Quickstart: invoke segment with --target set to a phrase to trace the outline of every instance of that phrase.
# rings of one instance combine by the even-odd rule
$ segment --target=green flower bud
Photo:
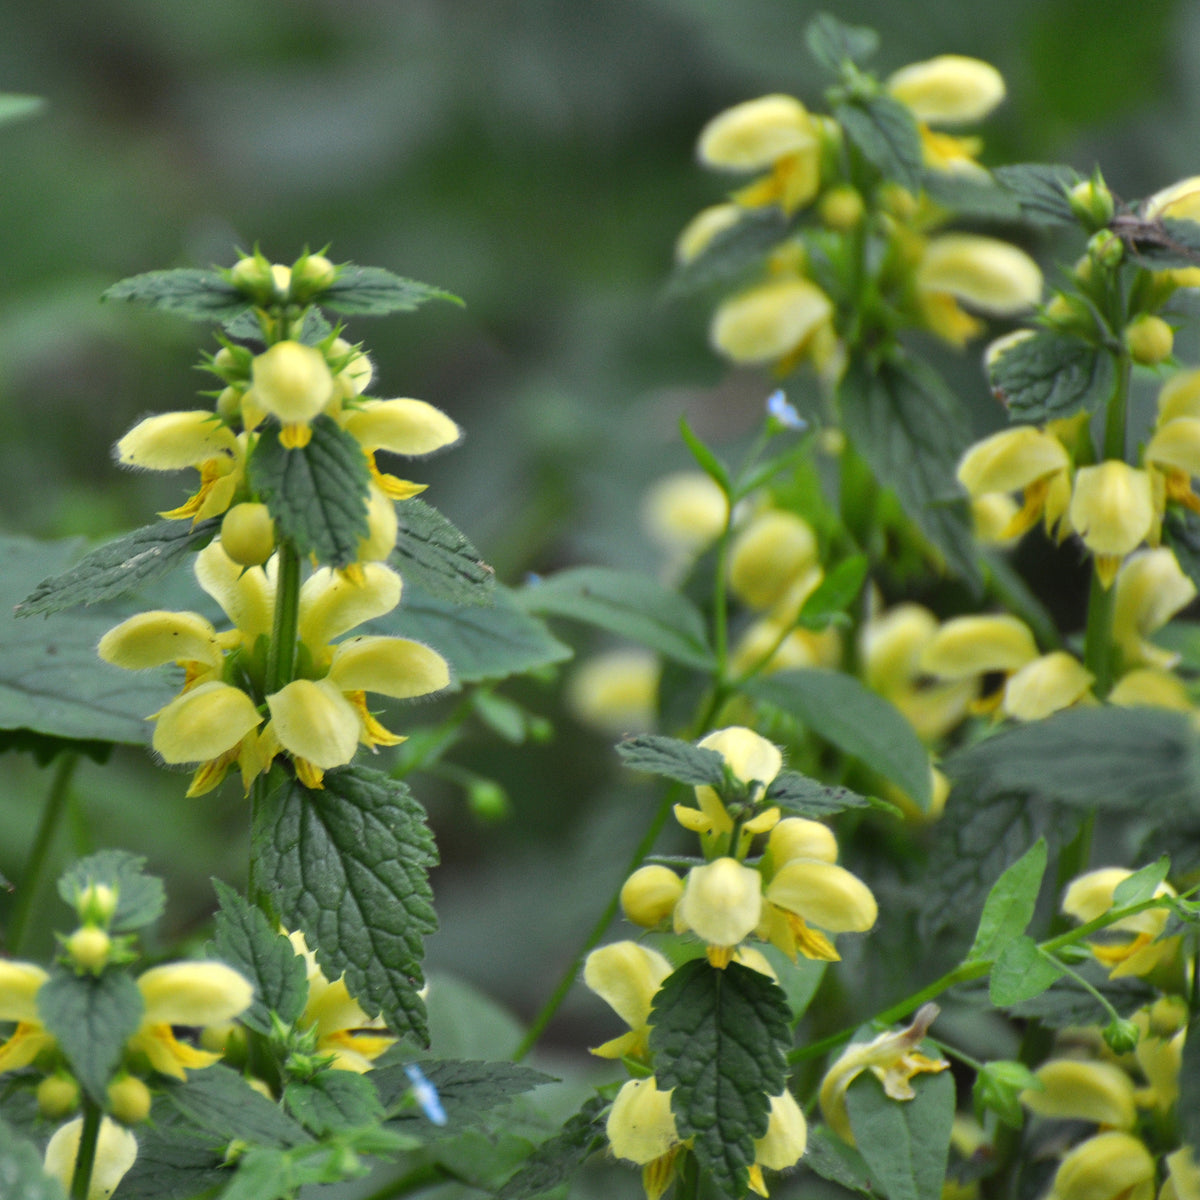
[[[1110,270],[1115,269],[1122,262],[1124,255],[1124,245],[1119,236],[1107,229],[1102,229],[1090,238],[1088,244],[1088,254],[1098,265]]]
[[[1173,331],[1170,325],[1160,317],[1150,314],[1142,314],[1131,321],[1125,328],[1124,340],[1134,361],[1142,365],[1155,366],[1171,355],[1173,347]]]
[[[149,1089],[143,1080],[135,1076],[126,1075],[112,1081],[107,1090],[108,1109],[112,1116],[126,1125],[134,1125],[145,1121],[149,1116],[152,1098]]]
[[[81,924],[98,926],[107,928],[117,907],[118,897],[116,892],[110,885],[92,882],[88,884],[78,896],[76,902],[76,910]]]
[[[1103,1031],[1103,1037],[1105,1042],[1114,1053],[1121,1054],[1132,1052],[1137,1046],[1140,1039],[1140,1031],[1138,1025],[1132,1020],[1119,1018],[1112,1021]]]
[[[112,945],[109,935],[102,929],[94,925],[84,925],[79,928],[66,940],[65,948],[72,964],[79,973],[100,974],[109,961]]]
[[[508,817],[511,812],[511,805],[506,792],[500,785],[491,780],[480,779],[472,782],[468,789],[468,803],[471,810],[480,819],[491,822],[499,821]]]
[[[296,261],[291,270],[291,297],[301,303],[308,301],[331,286],[337,275],[337,269],[329,259],[320,254],[306,254]]]
[[[69,1115],[78,1108],[80,1100],[80,1087],[72,1077],[64,1074],[57,1074],[45,1077],[38,1086],[36,1093],[38,1108],[41,1115],[48,1119],[57,1120]]]
[[[1089,232],[1095,232],[1108,226],[1113,217],[1115,206],[1112,194],[1105,185],[1102,179],[1098,176],[1075,185],[1069,193],[1068,199],[1073,213]]]
[[[276,543],[274,522],[265,503],[245,502],[234,506],[228,510],[223,518],[220,535],[222,548],[232,561],[242,566],[256,566],[266,562],[274,551]]]
[[[230,282],[259,305],[269,303],[275,296],[275,282],[271,265],[264,256],[257,252],[251,256],[244,257],[235,264],[230,273]]]

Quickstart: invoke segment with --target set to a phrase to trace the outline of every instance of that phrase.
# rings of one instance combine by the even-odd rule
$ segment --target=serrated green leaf
[[[553,637],[542,620],[525,611],[510,589],[495,585],[489,592],[489,604],[464,606],[433,597],[406,581],[401,606],[369,625],[370,631],[411,638],[429,644],[447,659],[458,684],[502,679],[565,661],[573,656],[572,648]]]
[[[462,307],[463,301],[454,294],[430,285],[396,275],[382,268],[357,266],[350,264],[341,268],[334,283],[317,297],[317,302],[322,306],[347,315],[382,315],[399,311],[412,311],[432,299],[448,300]]]
[[[66,1194],[60,1182],[44,1173],[42,1153],[29,1141],[21,1136],[0,1117],[0,1196],[21,1200],[66,1200]]]
[[[677,266],[665,289],[667,297],[685,296],[718,283],[726,283],[760,266],[769,253],[790,234],[792,223],[775,205],[745,210],[736,224],[717,233],[696,257]]]
[[[399,526],[397,542],[392,558],[406,584],[415,583],[433,598],[457,604],[490,604],[493,598],[494,572],[482,560],[478,552],[466,537],[436,509],[414,497],[397,505]]]
[[[926,196],[940,207],[962,218],[995,221],[1013,221],[1021,218],[1022,210],[1019,201],[1011,192],[1002,187],[992,178],[931,169],[922,171],[921,184]]]
[[[907,107],[885,93],[875,95],[835,105],[834,116],[841,125],[847,139],[886,179],[895,181],[914,193],[919,190],[923,153],[915,118]]]
[[[292,1080],[285,1085],[282,1098],[284,1107],[305,1128],[318,1137],[377,1124],[383,1119],[384,1107],[377,1093],[371,1076],[331,1068],[319,1072],[306,1081]]]
[[[931,773],[928,753],[911,726],[895,707],[851,676],[822,668],[778,672],[748,682],[743,688],[749,696],[794,714],[812,731],[900,787],[923,812],[931,803]]]
[[[1044,838],[1040,838],[1024,855],[1005,870],[993,887],[984,906],[974,942],[966,961],[993,960],[1010,940],[1024,933],[1033,915],[1047,859],[1047,846]]]
[[[451,1129],[462,1128],[479,1121],[488,1113],[514,1096],[554,1081],[551,1076],[520,1064],[463,1060],[425,1060],[417,1064],[431,1084],[435,1087]],[[411,1093],[412,1085],[402,1063],[378,1064],[370,1075],[386,1108],[393,1109]],[[426,1120],[419,1107],[413,1106],[391,1114],[394,1119]]]
[[[797,620],[797,624],[806,629],[819,631],[827,628],[834,619],[843,616],[860,592],[869,571],[869,561],[864,555],[856,555],[842,561],[826,574],[819,585],[806,599]]]
[[[381,1010],[391,1031],[427,1040],[425,1008],[418,994],[425,937],[437,928],[427,870],[438,861],[423,809],[404,784],[359,766],[326,772],[323,789],[310,789],[287,776],[270,790],[252,834],[261,879],[286,927],[301,929],[328,979],[345,975],[346,986],[370,1016]]]
[[[830,14],[822,12],[812,19],[806,27],[804,36],[806,44],[814,59],[834,73],[839,73],[846,62],[860,66],[876,52],[879,44],[879,37],[875,30],[867,27],[858,27],[845,24]]]
[[[1021,216],[1034,224],[1075,226],[1079,223],[1070,206],[1067,192],[1083,178],[1075,170],[1066,166],[1036,163],[1006,165],[995,169],[993,176],[1019,203]]]
[[[202,1135],[166,1101],[160,1098],[153,1105],[151,1120],[138,1128],[138,1158],[121,1182],[120,1200],[190,1200],[230,1180],[232,1172],[225,1160],[229,1142],[212,1135]]]
[[[888,1097],[876,1077],[865,1071],[846,1091],[847,1108],[857,1146],[887,1200],[939,1200],[942,1194],[955,1107],[955,1088],[952,1076],[946,1071],[915,1077],[912,1083],[916,1096],[913,1100],[897,1101]]]
[[[725,495],[729,496],[734,489],[726,467],[716,455],[691,429],[685,418],[681,417],[679,423],[681,437],[697,464],[718,486]]]
[[[1183,1143],[1192,1148],[1194,1154],[1200,1145],[1200,1019],[1192,1016],[1184,1042],[1179,1072],[1179,1096],[1176,1108],[1180,1125],[1180,1132]]]
[[[746,1169],[755,1162],[754,1140],[766,1134],[771,1097],[783,1093],[786,1081],[784,1053],[790,1044],[788,1003],[780,987],[767,976],[733,963],[721,971],[702,958],[687,962],[665,980],[652,1002],[650,1042],[658,1087],[672,1090],[671,1104],[680,1138],[693,1138],[693,1153],[726,1195],[739,1198],[746,1188]]]
[[[166,898],[163,883],[159,878],[142,874],[146,859],[120,850],[103,850],[78,861],[58,878],[57,888],[59,895],[73,909],[78,899],[90,885],[101,884],[112,888],[118,899],[109,926],[113,932],[121,933],[144,927],[154,921],[165,910]]]
[[[76,556],[80,544],[75,540],[46,543],[8,537],[0,538],[0,730],[25,731],[73,743],[110,742],[148,744],[152,729],[145,716],[166,705],[175,693],[162,672],[128,672],[99,660],[94,648],[102,635],[134,610],[129,605],[113,605],[84,612],[58,613],[32,625],[11,615],[14,606],[38,581],[63,570]]]
[[[692,786],[724,787],[725,782],[725,760],[717,751],[697,746],[693,743],[658,735],[642,734],[623,739],[615,748],[625,766],[631,769],[667,778]]]
[[[304,959],[297,954],[289,939],[274,928],[260,909],[251,905],[235,891],[220,881],[213,881],[221,908],[216,913],[214,937],[210,947],[210,956],[237,970],[254,984],[255,994],[251,1005],[238,1019],[250,1028],[268,1036],[272,1030],[271,1012],[275,1012],[285,1024],[292,1024],[302,1012],[308,997],[308,983]]]
[[[1189,509],[1173,506],[1167,510],[1163,525],[1163,541],[1172,549],[1181,570],[1200,588],[1200,516]]]
[[[32,95],[9,93],[0,93],[0,124],[26,118],[40,112],[45,106],[44,98]]]
[[[992,1003],[998,1007],[1008,1007],[1036,997],[1050,987],[1064,973],[1051,957],[1041,951],[1034,940],[1022,934],[1009,941],[999,953],[992,968],[989,986],[989,995]]]
[[[144,1010],[142,995],[133,979],[122,971],[109,971],[99,976],[78,976],[62,968],[56,968],[37,993],[38,1013],[44,1026],[54,1037],[79,1083],[97,1103],[104,1105],[108,1083],[119,1062],[127,1040],[138,1030]]]
[[[1076,337],[1038,329],[1031,336],[1014,342],[988,364],[989,383],[994,395],[1007,408],[1012,421],[1035,423],[1072,416],[1081,411],[1095,412],[1111,396],[1116,370],[1111,354]]]
[[[267,505],[281,537],[291,540],[302,556],[314,555],[320,564],[343,568],[356,560],[359,541],[368,534],[367,502],[370,472],[358,441],[323,413],[311,421],[312,439],[303,447],[288,450],[279,440],[279,427],[273,424],[261,431],[247,468],[250,484]]]
[[[640,573],[597,567],[580,567],[563,571],[516,592],[519,603],[529,612],[566,618],[590,624],[646,646],[678,662],[705,672],[712,669],[714,662],[701,613],[689,600]]]
[[[1077,980],[1067,976],[1057,980],[1045,991],[1034,997],[1011,1006],[1011,1015],[1025,1019],[1035,1019],[1049,1027],[1059,1029],[1079,1026],[1108,1024],[1111,1015],[1094,994],[1083,987]],[[1111,1006],[1122,1017],[1132,1016],[1137,1010],[1152,1002],[1157,993],[1141,979],[1131,978],[1109,979],[1107,971],[1092,963],[1083,963],[1074,968]]]
[[[869,1169],[859,1152],[831,1133],[825,1125],[810,1129],[808,1142],[802,1164],[821,1177],[849,1190],[870,1197],[876,1196]]]
[[[165,1099],[182,1117],[197,1129],[224,1142],[237,1138],[250,1144],[277,1147],[299,1146],[312,1141],[310,1135],[277,1105],[249,1086],[243,1075],[220,1063],[189,1073],[186,1083],[164,1078],[160,1081]]]
[[[496,1200],[532,1200],[569,1181],[591,1154],[601,1150],[608,1144],[602,1118],[609,1104],[601,1096],[592,1096],[579,1111],[568,1119],[560,1132],[537,1146],[527,1160],[496,1193]]]
[[[819,819],[823,819],[851,808],[870,807],[870,801],[847,788],[823,784],[800,773],[785,771],[776,776],[767,789],[764,799],[765,804],[778,806],[790,815]]]
[[[895,357],[874,368],[863,359],[853,360],[839,391],[839,408],[845,432],[883,486],[893,489],[906,512],[964,582],[978,590],[980,577],[974,539],[955,477],[958,457],[970,438],[961,405],[931,368],[906,357]]]
[[[185,521],[161,521],[98,547],[65,571],[41,581],[14,609],[19,617],[56,613],[80,604],[89,605],[121,597],[153,581],[210,541],[220,524],[220,518],[211,518],[193,525]]]
[[[1170,872],[1171,866],[1169,858],[1164,855],[1159,859],[1138,870],[1118,884],[1114,891],[1112,904],[1115,909],[1140,903],[1153,897]]]
[[[124,300],[140,303],[190,319],[225,323],[252,306],[250,300],[217,271],[204,269],[176,269],[154,271],[125,279],[109,287],[102,295],[102,300]]]

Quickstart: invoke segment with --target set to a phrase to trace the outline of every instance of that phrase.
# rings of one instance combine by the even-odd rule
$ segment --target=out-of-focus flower
[[[1087,945],[1098,961],[1110,969],[1110,978],[1147,974],[1178,950],[1179,936],[1161,938],[1170,912],[1165,908],[1151,908],[1118,921],[1105,928],[1106,940],[1091,942]],[[1112,909],[1115,889],[1133,873],[1125,868],[1112,867],[1094,870],[1078,877],[1068,886],[1062,901],[1062,910],[1082,923],[1088,923]],[[1164,881],[1155,890],[1155,896],[1175,896],[1175,890]]]
[[[1030,661],[1013,673],[1006,683],[1001,708],[1004,714],[1022,721],[1037,721],[1077,703],[1093,700],[1090,689],[1095,677],[1075,657],[1064,651],[1054,651]]]
[[[1111,585],[1124,559],[1152,534],[1157,520],[1150,475],[1119,460],[1109,460],[1097,465],[1080,468],[1076,473],[1069,513],[1071,525],[1094,556],[1097,576],[1105,589]]]
[[[1110,1063],[1075,1059],[1050,1059],[1034,1072],[1042,1087],[1022,1091],[1020,1101],[1034,1113],[1041,1116],[1090,1121],[1102,1126],[1129,1130],[1133,1128],[1137,1115],[1133,1084],[1128,1074],[1118,1066]]]
[[[722,302],[714,315],[710,329],[710,339],[715,349],[733,362],[749,365],[797,362],[809,349],[820,346],[816,340],[820,330],[831,326],[834,310],[829,297],[814,283],[798,275],[771,280],[739,293]]]
[[[998,432],[971,447],[959,463],[957,477],[974,500],[994,494],[1023,493],[1023,505],[998,535],[1001,539],[1018,536],[1030,528],[1044,515],[1047,532],[1052,534],[1066,512],[1070,501],[1070,458],[1060,439],[1031,426],[1022,426]]]
[[[105,1115],[101,1120],[86,1200],[109,1200],[126,1174],[136,1162],[138,1147],[135,1135]],[[67,1190],[71,1188],[83,1130],[83,1118],[79,1117],[60,1127],[52,1136],[46,1148],[43,1166],[46,1173],[60,1181]]]
[[[1166,670],[1174,666],[1179,656],[1155,645],[1148,638],[1196,598],[1196,585],[1183,572],[1172,550],[1162,547],[1133,555],[1125,561],[1116,578],[1113,623],[1113,636],[1126,667],[1145,666]]]
[[[647,650],[623,649],[601,653],[583,662],[572,673],[568,681],[566,697],[571,710],[579,720],[597,730],[616,736],[654,729],[658,686],[661,667],[657,657]]]
[[[1127,1132],[1109,1131],[1098,1134],[1074,1147],[1063,1159],[1053,1181],[1050,1196],[1055,1200],[1151,1200],[1155,1192],[1155,1163],[1148,1150],[1140,1140]]]

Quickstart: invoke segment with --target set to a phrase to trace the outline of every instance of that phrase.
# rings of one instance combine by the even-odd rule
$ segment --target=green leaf
[[[241,1074],[220,1062],[202,1070],[190,1072],[186,1083],[160,1077],[159,1082],[168,1103],[192,1125],[225,1143],[236,1138],[251,1144],[279,1147],[296,1146],[313,1141],[310,1135],[276,1104],[252,1088]]]
[[[311,421],[312,439],[303,447],[287,450],[279,440],[279,427],[273,424],[262,430],[247,465],[250,484],[266,503],[281,536],[293,542],[302,556],[314,555],[320,564],[343,568],[356,560],[359,541],[368,534],[367,500],[370,471],[357,440],[323,413]]]
[[[251,307],[251,301],[217,271],[202,269],[176,269],[155,271],[131,277],[114,284],[103,293],[102,300],[123,300],[137,302],[190,319],[225,323]]]
[[[572,658],[572,649],[552,636],[543,621],[523,610],[511,590],[498,585],[489,590],[490,604],[464,606],[436,598],[406,582],[400,607],[369,625],[370,631],[407,637],[429,644],[451,663],[453,679],[459,683],[483,682],[529,672]]]
[[[880,38],[873,28],[849,26],[830,14],[822,12],[812,19],[805,28],[804,36],[807,47],[815,60],[836,74],[840,74],[843,66],[847,62],[860,66],[877,51]]]
[[[10,93],[0,93],[0,124],[22,119],[33,115],[41,111],[45,106],[45,99],[38,96]]]
[[[977,1115],[982,1116],[980,1109],[989,1109],[996,1112],[1002,1122],[1014,1129],[1021,1129],[1024,1119],[1024,1112],[1019,1098],[1021,1092],[1029,1089],[1044,1090],[1044,1086],[1034,1073],[1024,1064],[1017,1061],[998,1060],[982,1064],[976,1077],[973,1092]]]
[[[993,221],[1016,221],[1022,214],[1020,203],[1015,196],[992,179],[932,169],[924,169],[921,178],[922,188],[928,198],[940,207],[962,218]]]
[[[1050,956],[1042,952],[1032,939],[1022,934],[1009,941],[997,956],[990,975],[989,994],[992,1003],[998,1007],[1008,1007],[1033,998],[1045,991],[1063,974],[1062,970]]]
[[[1169,874],[1171,869],[1170,859],[1165,854],[1159,859],[1138,870],[1119,884],[1114,891],[1112,904],[1114,908],[1118,908],[1136,904],[1151,899]]]
[[[214,937],[209,947],[209,956],[234,968],[254,984],[255,994],[251,1006],[238,1018],[242,1023],[264,1035],[271,1035],[273,1026],[270,1014],[274,1013],[286,1024],[292,1024],[300,1016],[308,997],[308,983],[304,959],[297,954],[288,937],[277,930],[259,908],[250,904],[225,883],[213,880],[220,906],[216,915]]]
[[[881,93],[835,105],[834,116],[842,127],[847,140],[887,179],[896,181],[914,194],[919,190],[923,153],[915,118],[907,107],[887,94]]]
[[[1200,1145],[1200,1019],[1192,1016],[1184,1042],[1179,1073],[1179,1096],[1176,1110],[1180,1126],[1180,1133],[1183,1143],[1192,1148],[1194,1154]]]
[[[307,1081],[291,1080],[285,1085],[282,1098],[284,1107],[296,1120],[317,1137],[377,1124],[383,1119],[384,1109],[370,1076],[331,1068],[319,1072]]]
[[[973,588],[978,589],[980,574],[966,506],[954,477],[958,459],[969,438],[962,406],[932,369],[906,357],[894,357],[873,368],[869,362],[854,359],[842,383],[838,402],[846,434],[868,463],[879,482],[894,491],[904,509],[955,572]]]
[[[681,417],[679,423],[681,437],[699,466],[705,473],[709,475],[727,497],[733,494],[733,485],[725,466],[711,449],[692,431],[685,418]]]
[[[63,570],[79,550],[76,540],[42,543],[27,539],[0,537],[0,730],[23,731],[71,742],[148,743],[152,730],[145,717],[165,705],[176,694],[163,672],[128,672],[99,660],[95,648],[101,636],[134,610],[128,605],[52,615],[33,625],[10,616],[14,605],[41,579]],[[13,739],[0,736],[0,745],[10,745]]]
[[[348,264],[340,269],[336,281],[316,298],[321,306],[346,315],[382,315],[399,311],[412,311],[432,299],[447,300],[461,306],[463,301],[454,294],[424,283],[398,276],[384,269],[376,267],[364,267]]]
[[[846,1090],[847,1109],[858,1148],[887,1200],[939,1200],[942,1194],[955,1107],[955,1087],[950,1071],[915,1077],[912,1082],[916,1097],[908,1101],[896,1101],[886,1096],[879,1081],[866,1071]]]
[[[870,807],[870,801],[847,788],[823,784],[798,772],[785,771],[776,776],[767,789],[763,804],[777,805],[788,814],[817,819],[824,819],[851,808]]]
[[[1083,178],[1069,166],[1036,163],[1005,165],[994,170],[993,177],[1017,200],[1022,218],[1034,224],[1078,226],[1079,222],[1071,208],[1067,193]]]
[[[138,1030],[144,1010],[142,995],[133,979],[122,971],[108,971],[99,976],[79,976],[58,966],[37,993],[38,1013],[46,1029],[53,1034],[73,1073],[86,1091],[98,1104],[105,1105],[107,1084],[120,1061],[126,1041]]]
[[[221,518],[211,518],[192,526],[187,521],[167,520],[148,526],[98,547],[65,571],[41,581],[15,608],[16,615],[21,617],[55,613],[81,604],[88,605],[121,597],[157,579],[192,553],[209,542],[219,526]]]
[[[842,618],[860,592],[869,571],[869,562],[865,555],[856,555],[840,562],[824,577],[819,585],[806,599],[797,620],[797,624],[803,628],[818,631],[825,629],[838,618]]]
[[[815,733],[900,787],[923,812],[931,802],[931,777],[929,755],[910,724],[895,707],[850,675],[822,669],[780,671],[748,682],[743,688],[747,695],[793,714]]]
[[[1110,1019],[1110,1014],[1095,996],[1071,976],[1064,976],[1038,995],[1011,1006],[1011,1015],[1025,1019],[1035,1019],[1049,1027],[1057,1029],[1090,1025],[1106,1025]],[[1145,981],[1134,977],[1109,979],[1107,972],[1094,963],[1083,963],[1072,969],[1088,981],[1122,1017],[1128,1017],[1151,1002],[1157,994]]]
[[[426,1060],[417,1064],[436,1089],[450,1127],[459,1128],[478,1123],[485,1115],[514,1096],[554,1081],[553,1077],[528,1067],[514,1063],[461,1060]],[[377,1065],[370,1075],[385,1107],[392,1111],[409,1096],[412,1086],[403,1064],[384,1061],[386,1065]],[[426,1119],[418,1106],[413,1105],[389,1114],[392,1118],[421,1121]]]
[[[787,237],[792,224],[776,206],[765,206],[744,211],[737,223],[717,233],[696,257],[685,263],[678,264],[665,289],[668,298],[688,295],[718,283],[727,283],[746,273],[753,267],[759,267],[770,251]]]
[[[667,778],[692,786],[708,786],[719,789],[725,786],[725,759],[717,751],[697,746],[693,743],[658,735],[642,734],[623,739],[615,748],[625,766],[631,769]]]
[[[849,1190],[872,1198],[876,1195],[868,1168],[860,1153],[830,1132],[827,1126],[821,1125],[810,1129],[808,1142],[802,1164],[821,1177]]]
[[[393,564],[403,577],[406,585],[414,582],[433,598],[456,604],[489,604],[493,597],[494,573],[467,538],[435,508],[415,498],[401,502],[397,507],[399,526],[397,545],[392,556]]]
[[[1128,243],[1144,268],[1157,270],[1200,266],[1200,223],[1185,219],[1167,218],[1152,222],[1120,226],[1119,231]]]
[[[66,1200],[66,1194],[60,1182],[43,1173],[43,1154],[29,1141],[16,1132],[0,1117],[0,1196],[10,1197],[14,1200]]]
[[[538,1145],[527,1160],[496,1193],[496,1200],[532,1200],[569,1181],[591,1155],[603,1149],[607,1144],[603,1118],[609,1103],[598,1095],[587,1100],[579,1112],[570,1117],[564,1124],[561,1132]]]
[[[150,1121],[137,1128],[138,1156],[133,1166],[121,1182],[120,1200],[190,1200],[229,1181],[232,1173],[225,1161],[229,1140],[200,1134],[168,1101],[159,1098],[154,1105]]]
[[[1033,915],[1047,859],[1047,846],[1044,838],[1040,838],[1025,854],[1005,870],[991,890],[983,909],[974,943],[967,956],[967,961],[992,960],[1014,938],[1024,933]]]
[[[680,1138],[692,1138],[697,1159],[727,1196],[740,1197],[746,1188],[746,1169],[755,1162],[754,1140],[766,1134],[771,1097],[783,1093],[786,1081],[784,1053],[790,1044],[788,1003],[777,983],[766,976],[734,963],[721,971],[701,957],[684,964],[664,982],[654,999],[650,1022],[657,1086],[673,1090],[671,1102]]]
[[[597,567],[578,567],[559,572],[516,593],[519,601],[529,613],[556,616],[588,623],[648,647],[680,663],[704,671],[712,670],[714,662],[701,613],[690,601],[647,576],[633,572]]]
[[[989,383],[994,395],[1007,408],[1012,421],[1035,423],[1072,416],[1081,411],[1095,412],[1111,395],[1115,377],[1115,369],[1111,354],[1076,337],[1047,330],[1037,330],[1028,337],[1014,342],[988,366]]]
[[[1171,506],[1167,511],[1163,525],[1163,541],[1172,549],[1181,570],[1200,588],[1200,515],[1185,508]]]
[[[142,873],[146,859],[121,850],[103,850],[78,861],[58,878],[57,888],[59,895],[70,907],[75,908],[78,899],[91,885],[106,885],[116,893],[117,903],[111,918],[110,927],[113,932],[122,933],[148,925],[164,912],[166,902],[165,891],[161,879]]]
[[[425,812],[403,784],[366,768],[353,766],[325,773],[323,788],[311,789],[287,777],[269,792],[252,835],[260,878],[286,927],[301,929],[328,979],[345,976],[346,987],[370,1015],[381,1010],[391,1031],[427,1040],[425,1009],[419,994],[424,937],[437,928],[427,870],[438,861],[433,839],[424,822]]]

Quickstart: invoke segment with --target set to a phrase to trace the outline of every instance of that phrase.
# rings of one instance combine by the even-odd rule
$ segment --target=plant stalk
[[[83,1113],[83,1121],[70,1191],[70,1200],[87,1200],[93,1172],[102,1117],[101,1108],[85,1092],[82,1103]]]

